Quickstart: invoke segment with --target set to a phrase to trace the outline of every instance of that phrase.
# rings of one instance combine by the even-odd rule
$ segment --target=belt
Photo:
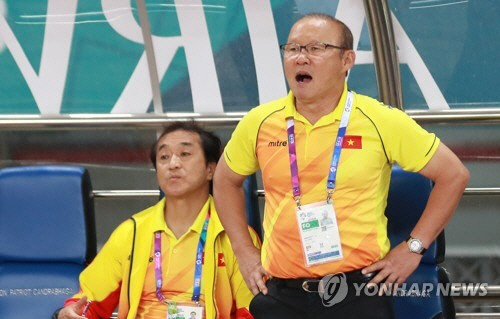
[[[324,281],[326,276],[322,278],[298,278],[288,279],[272,277],[271,281],[275,281],[279,286],[283,286],[288,288],[297,289],[301,289],[307,292],[314,292],[323,291],[325,282]],[[347,284],[360,283],[366,283],[372,279],[376,274],[375,272],[366,274],[367,275],[362,274],[360,270],[354,270],[354,271],[342,273],[332,274],[332,276],[340,276],[345,275],[345,277]]]

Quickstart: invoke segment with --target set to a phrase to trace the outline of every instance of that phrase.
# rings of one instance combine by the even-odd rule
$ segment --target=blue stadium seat
[[[257,175],[253,174],[246,177],[244,181],[243,186],[245,197],[245,201],[247,222],[257,233],[262,240],[262,224],[260,216],[258,199],[257,192],[257,181],[256,176]]]
[[[395,319],[404,319],[455,318],[455,311],[452,297],[444,297],[436,294],[437,284],[441,283],[445,284],[449,282],[448,276],[440,264],[444,260],[445,250],[444,230],[431,245],[425,253],[418,268],[408,279],[405,286],[407,296],[395,296]],[[388,219],[388,230],[389,238],[393,247],[399,244],[407,238],[423,212],[432,188],[432,181],[417,173],[406,172],[397,166],[393,166],[390,187],[387,202],[386,215]],[[427,286],[432,285],[433,291],[424,291]]]
[[[78,275],[96,254],[96,241],[94,207],[89,173],[83,168],[74,166],[20,166],[0,169],[0,311],[2,319],[33,318],[50,318],[54,310],[62,306],[65,299],[78,291]]]

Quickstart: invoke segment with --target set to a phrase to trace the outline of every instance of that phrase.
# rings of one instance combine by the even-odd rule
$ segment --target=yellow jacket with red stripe
[[[80,292],[66,301],[65,305],[75,302],[85,294],[92,302],[86,318],[108,318],[118,305],[118,319],[135,319],[144,284],[144,280],[153,243],[154,224],[153,220],[164,213],[165,198],[153,206],[134,215],[117,227],[94,260],[80,275]],[[204,288],[206,312],[206,318],[253,318],[248,311],[248,305],[253,297],[242,277],[228,237],[223,228],[215,209],[211,196],[210,203],[211,218],[208,228],[204,256],[204,263],[202,277],[202,284]],[[255,232],[250,228],[251,235],[256,246],[260,248],[260,242]],[[219,263],[219,256],[224,256],[224,264]]]

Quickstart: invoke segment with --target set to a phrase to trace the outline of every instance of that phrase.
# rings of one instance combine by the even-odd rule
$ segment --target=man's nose
[[[171,156],[169,163],[169,167],[172,168],[176,168],[180,167],[181,163],[181,162],[180,158],[176,155],[175,154]]]
[[[301,47],[299,52],[298,52],[296,57],[295,58],[296,63],[302,64],[304,63],[308,63],[309,61],[309,57],[307,49],[305,47]]]

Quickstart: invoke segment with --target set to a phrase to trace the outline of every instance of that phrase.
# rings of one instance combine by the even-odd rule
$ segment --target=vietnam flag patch
[[[222,253],[218,253],[218,266],[226,266],[225,263],[224,254]]]
[[[362,149],[362,136],[352,135],[346,135],[343,140],[343,143],[342,148],[351,149]]]

